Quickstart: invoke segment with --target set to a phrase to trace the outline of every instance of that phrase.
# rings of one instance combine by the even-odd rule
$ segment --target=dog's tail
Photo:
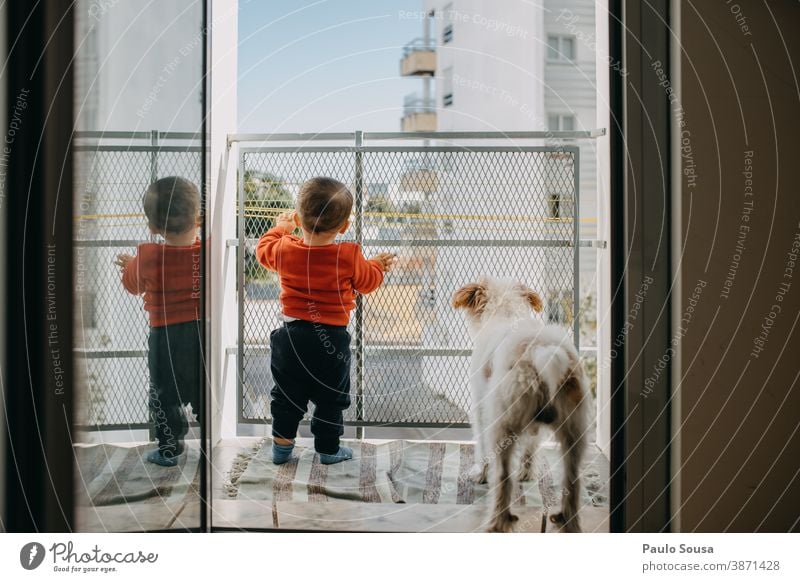
[[[549,424],[555,422],[560,414],[568,413],[564,406],[570,411],[577,408],[582,408],[585,382],[583,371],[579,363],[577,354],[567,346],[555,344],[541,346],[533,344],[530,348],[530,361],[538,376],[540,383],[540,403],[536,420]]]
[[[564,346],[556,345],[534,346],[531,352],[531,359],[542,381],[546,383],[552,396],[565,380],[572,372],[575,366],[575,360],[573,356]]]

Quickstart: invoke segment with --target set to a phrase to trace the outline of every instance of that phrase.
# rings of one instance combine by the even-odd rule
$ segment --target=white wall
[[[236,346],[238,337],[236,295],[236,247],[227,247],[226,240],[236,238],[236,218],[235,213],[238,146],[227,149],[227,135],[237,131],[237,80],[238,0],[218,0],[212,4],[210,19],[211,24],[209,124],[210,132],[210,175],[207,215],[207,240],[210,262],[207,266],[207,303],[211,324],[208,328],[210,394],[212,406],[211,437],[215,439],[236,437],[237,404],[236,397],[237,359],[235,354],[227,355],[226,348]]]
[[[200,95],[202,70],[201,57],[203,48],[201,24],[202,3],[195,0],[172,0],[149,5],[144,10],[140,2],[125,0],[114,4],[97,16],[95,25],[99,31],[98,46],[100,56],[98,117],[96,129],[123,130],[197,131],[202,114]]]
[[[519,1],[496,2],[489,0],[426,0],[426,10],[435,10],[433,39],[437,46],[436,104],[438,130],[547,131],[549,114],[570,114],[575,116],[575,130],[589,130],[597,127],[596,91],[597,34],[595,30],[595,3],[591,0],[549,0],[543,5]],[[595,220],[598,215],[596,145],[591,139],[577,142],[581,149],[580,177],[581,238],[596,238],[597,228]],[[575,57],[571,63],[552,62],[547,60],[547,37],[550,33],[574,38]],[[449,67],[453,72],[453,105],[445,106],[443,102],[444,73]],[[447,20],[443,8],[452,3],[453,41],[442,45],[442,32]],[[594,251],[582,254],[582,276],[593,278],[595,269]]]
[[[496,2],[488,0],[452,0],[453,12],[453,41],[442,44],[442,33],[445,23],[443,11],[448,2],[444,0],[426,0],[426,10],[435,9],[433,39],[437,46],[437,65],[436,94],[439,130],[535,130],[544,128],[542,85],[544,81],[544,46],[536,40],[542,37],[543,26],[542,11],[532,3],[514,2]],[[443,71],[452,66],[454,74],[454,104],[445,108],[442,103]]]
[[[598,52],[596,61],[597,95],[596,127],[606,127],[609,131],[595,141],[597,166],[596,171],[598,216],[596,235],[600,240],[610,241],[610,135],[609,119],[610,105],[609,101],[610,87],[608,50],[609,36],[607,6],[606,0],[599,0],[596,5],[597,14],[595,23]],[[610,457],[611,418],[610,401],[611,397],[610,364],[609,354],[611,349],[610,318],[611,285],[610,276],[610,248],[597,251],[597,309],[598,329],[597,338],[598,354],[596,443],[606,456]]]

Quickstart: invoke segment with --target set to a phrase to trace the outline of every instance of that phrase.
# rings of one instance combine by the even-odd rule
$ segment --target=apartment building
[[[548,1],[540,4],[483,0],[425,0],[423,10],[400,15],[420,20],[421,36],[404,47],[399,70],[415,88],[405,96],[401,129],[408,132],[588,131],[596,128],[597,104],[594,3],[589,0]],[[463,331],[453,330],[439,314],[448,312],[450,293],[465,282],[483,275],[490,264],[492,274],[521,278],[546,298],[546,318],[564,323],[572,322],[575,259],[571,248],[556,245],[573,236],[572,219],[577,209],[580,239],[588,242],[597,238],[598,194],[596,152],[592,140],[543,141],[536,143],[579,147],[578,163],[568,169],[558,154],[531,155],[530,173],[506,164],[501,152],[470,158],[454,153],[419,161],[409,172],[409,186],[418,185],[416,196],[438,224],[437,239],[449,239],[453,244],[440,243],[430,261],[432,290],[426,298],[431,312],[423,333],[425,347],[458,346],[467,343]],[[441,370],[435,357],[423,365],[429,386],[441,386],[443,377],[450,378],[441,393],[452,400],[462,401],[467,368]],[[577,269],[581,304],[596,303],[596,247],[581,247]],[[492,239],[533,239],[529,246],[488,245]],[[434,188],[425,188],[432,180],[422,179],[421,170],[439,175]],[[585,330],[580,335],[585,346],[596,346],[595,338]],[[482,241],[466,249],[464,241]],[[480,146],[492,146],[492,141],[482,140]],[[471,216],[463,221],[447,217]]]

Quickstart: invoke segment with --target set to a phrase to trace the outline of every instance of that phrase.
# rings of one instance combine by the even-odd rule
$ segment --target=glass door
[[[75,8],[75,98],[74,143],[75,167],[74,240],[76,402],[74,439],[76,524],[79,531],[185,530],[203,528],[205,408],[204,339],[204,242],[205,140],[203,91],[206,41],[204,1],[179,0],[163,3],[77,1]]]

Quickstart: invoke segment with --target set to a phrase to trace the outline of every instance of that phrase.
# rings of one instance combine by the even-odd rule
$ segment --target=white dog
[[[471,421],[476,441],[476,464],[470,473],[474,479],[485,482],[488,467],[492,489],[495,493],[490,531],[508,532],[518,518],[510,512],[513,491],[512,462],[517,442],[524,443],[520,479],[530,478],[535,445],[534,437],[542,425],[552,428],[564,455],[565,474],[561,512],[550,517],[551,522],[561,525],[564,532],[580,532],[578,513],[580,497],[579,469],[584,451],[587,422],[587,393],[588,382],[569,334],[562,327],[545,324],[533,317],[531,311],[542,312],[541,297],[516,281],[487,279],[467,285],[456,291],[452,306],[465,311],[470,335],[474,344],[470,373],[472,402]]]

